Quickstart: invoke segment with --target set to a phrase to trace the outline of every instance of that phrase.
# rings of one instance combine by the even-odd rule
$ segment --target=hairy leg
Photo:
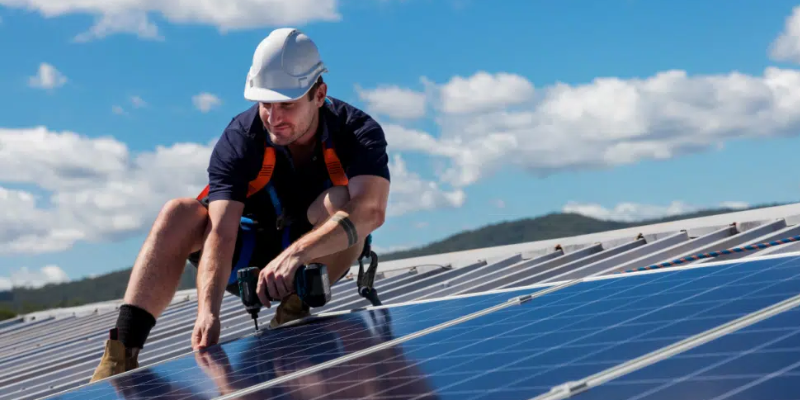
[[[124,299],[124,303],[144,309],[156,318],[162,313],[173,297],[178,285],[189,254],[200,249],[207,234],[207,210],[194,198],[173,199],[166,203],[159,214],[135,261]]]
[[[339,186],[335,186],[322,193],[309,208],[307,213],[307,217],[310,223],[316,227],[326,222],[329,218],[346,205],[350,198],[349,193],[346,187]],[[366,237],[360,237],[357,243],[350,247],[340,252],[321,257],[312,261],[325,264],[328,270],[330,279],[332,284],[343,277],[357,260],[363,249]]]

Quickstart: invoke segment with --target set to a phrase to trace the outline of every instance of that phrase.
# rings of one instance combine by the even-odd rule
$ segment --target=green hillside
[[[467,231],[462,232],[418,248],[379,255],[381,260],[390,260],[456,251],[587,234],[655,223],[712,215],[732,211],[728,209],[715,209],[654,220],[640,221],[633,223],[600,220],[576,214],[554,213],[538,217],[498,223]],[[132,269],[128,268],[99,276],[60,284],[53,284],[37,289],[16,288],[11,291],[0,292],[0,320],[19,314],[56,307],[66,307],[122,298]],[[195,288],[196,274],[194,268],[189,266],[184,270],[179,289]],[[752,207],[757,208],[777,205],[771,204]]]

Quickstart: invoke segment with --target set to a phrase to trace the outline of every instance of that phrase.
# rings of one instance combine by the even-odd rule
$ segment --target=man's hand
[[[200,312],[197,318],[192,336],[192,346],[193,350],[196,350],[204,348],[217,344],[220,333],[220,321],[218,316],[210,313]]]
[[[294,292],[294,281],[295,273],[299,267],[305,263],[304,259],[301,255],[296,246],[292,245],[285,250],[275,258],[264,268],[260,272],[257,287],[257,294],[262,304],[269,308],[271,306],[268,297],[276,300],[280,300]]]

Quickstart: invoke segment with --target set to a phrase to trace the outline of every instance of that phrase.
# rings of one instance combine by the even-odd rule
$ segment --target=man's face
[[[277,145],[285,146],[294,142],[308,133],[314,134],[309,132],[318,115],[318,110],[325,98],[324,83],[316,92],[313,99],[309,99],[308,95],[304,96],[300,99],[291,102],[275,103],[259,103],[259,113],[262,121],[270,136],[271,141]]]

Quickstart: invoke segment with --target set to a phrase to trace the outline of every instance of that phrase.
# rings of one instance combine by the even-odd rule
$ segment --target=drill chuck
[[[257,295],[257,285],[259,273],[258,269],[254,267],[249,267],[238,270],[237,273],[237,278],[240,296],[246,310],[252,317],[256,325],[256,329],[258,329],[257,318],[262,305]]]

